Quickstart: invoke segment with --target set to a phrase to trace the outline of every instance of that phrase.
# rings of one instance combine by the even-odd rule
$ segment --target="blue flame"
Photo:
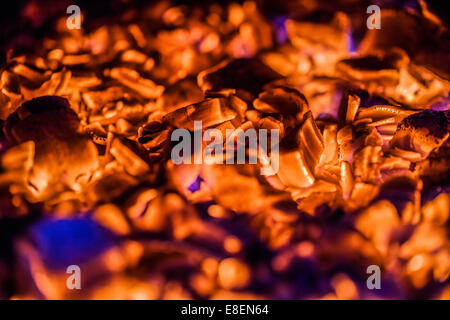
[[[73,218],[71,219],[45,220],[34,225],[31,229],[31,235],[42,258],[49,267],[56,268],[65,268],[70,265],[75,264],[80,264],[93,258],[114,244],[112,234],[100,226],[92,220],[88,218]]]
[[[193,193],[199,190],[200,190],[202,180],[203,181],[204,181],[200,176],[196,176],[198,177],[189,185],[188,190]]]
[[[357,45],[354,40],[352,34],[350,30],[347,34],[347,37],[349,45],[349,49],[350,53],[354,53],[358,50]]]
[[[278,44],[282,44],[285,43],[288,37],[286,27],[286,18],[281,16],[276,16],[273,21],[273,25],[275,26],[276,36],[276,40]]]

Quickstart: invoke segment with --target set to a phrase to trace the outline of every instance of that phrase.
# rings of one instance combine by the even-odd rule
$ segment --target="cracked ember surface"
[[[381,13],[381,30],[366,29],[366,1],[315,1],[173,2],[163,0],[144,5],[133,0],[123,8],[113,1],[109,12],[90,14],[90,7],[81,5],[83,20],[82,29],[68,30],[64,4],[45,12],[51,1],[32,1],[25,3],[19,15],[35,28],[57,16],[49,34],[33,40],[16,34],[0,71],[0,299],[450,299],[450,169],[449,28],[439,10],[426,1],[387,2]],[[272,175],[260,175],[261,164],[176,164],[171,160],[172,132],[177,129],[194,130],[194,121],[202,121],[203,130],[279,129],[279,171]],[[67,266],[79,265],[82,273],[82,291],[66,288]],[[369,290],[366,282],[371,264],[381,268],[381,290]],[[33,45],[23,52],[17,47],[27,41]]]

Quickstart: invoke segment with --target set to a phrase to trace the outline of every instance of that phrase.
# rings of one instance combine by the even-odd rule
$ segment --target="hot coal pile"
[[[68,29],[65,8],[56,12],[58,19],[51,33],[33,41],[33,49],[4,51],[5,61],[0,72],[0,299],[450,299],[450,69],[450,36],[447,17],[434,1],[382,1],[380,29],[366,28],[368,1],[308,1],[174,2],[163,0],[142,4],[131,1],[120,14],[90,17],[88,7],[82,8],[82,29]],[[176,143],[172,137],[178,128],[195,134],[197,122],[202,130],[213,129],[222,134],[250,129],[279,132],[277,171],[261,174],[270,164],[270,154],[258,154],[256,163],[176,163],[171,155]],[[45,7],[32,0],[21,9],[24,16],[45,17]],[[68,266],[78,266],[81,273],[81,290],[68,287]],[[381,289],[367,287],[368,266],[380,267]],[[252,149],[246,146],[248,158]]]

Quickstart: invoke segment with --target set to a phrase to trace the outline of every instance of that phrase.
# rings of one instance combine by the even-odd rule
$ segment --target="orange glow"
[[[97,14],[86,1],[81,29],[68,30],[64,14],[52,22],[54,13],[41,12],[42,26],[56,29],[36,40],[38,7],[28,5],[22,14],[33,28],[28,35],[17,34],[5,52],[0,71],[0,230],[6,230],[0,256],[0,298],[15,299],[372,299],[413,298],[450,299],[450,171],[450,114],[449,29],[439,12],[429,11],[427,0],[419,1],[416,8],[401,8],[404,2],[389,1],[399,8],[382,10],[382,30],[366,29],[366,2],[303,0],[192,1],[160,0],[137,6],[136,0],[111,1],[110,10]],[[212,129],[226,137],[217,146],[223,148],[223,163],[176,161],[173,156],[178,128],[193,138],[182,155],[194,160],[207,145],[207,140],[195,145],[195,135]],[[238,133],[250,128],[267,139],[267,151],[259,139],[254,149],[244,144],[245,162],[237,164],[228,160],[239,154]],[[70,290],[66,284],[68,265],[80,266],[83,290]],[[368,266],[379,266],[382,290],[367,287]],[[280,170],[269,170],[275,158]],[[264,134],[273,130],[280,140]],[[218,151],[204,159],[212,160]],[[114,12],[125,4],[126,10]],[[255,155],[257,163],[248,163]]]

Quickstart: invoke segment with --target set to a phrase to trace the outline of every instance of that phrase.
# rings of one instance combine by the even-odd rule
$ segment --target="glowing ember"
[[[382,10],[381,30],[365,30],[366,9],[356,1],[337,1],[322,8],[322,1],[275,1],[277,10],[270,1],[180,5],[163,0],[144,8],[130,8],[117,19],[102,16],[91,30],[67,29],[65,15],[59,18],[54,35],[39,42],[34,51],[24,55],[9,55],[1,74],[0,115],[3,133],[0,137],[0,285],[0,298],[29,299],[45,298],[54,299],[324,299],[431,298],[450,299],[450,236],[448,230],[450,211],[450,119],[448,59],[449,27],[421,1],[422,8]],[[279,169],[269,175],[260,175],[274,151],[259,155],[257,164],[176,164],[171,160],[172,134],[177,128],[194,132],[194,121],[201,121],[203,130],[216,128],[220,133],[250,129],[279,131]],[[83,289],[73,290],[66,286],[68,265],[80,266]],[[366,287],[367,268],[374,265],[381,268],[381,290]],[[422,25],[431,36],[410,36]],[[24,14],[40,9],[28,6]]]

